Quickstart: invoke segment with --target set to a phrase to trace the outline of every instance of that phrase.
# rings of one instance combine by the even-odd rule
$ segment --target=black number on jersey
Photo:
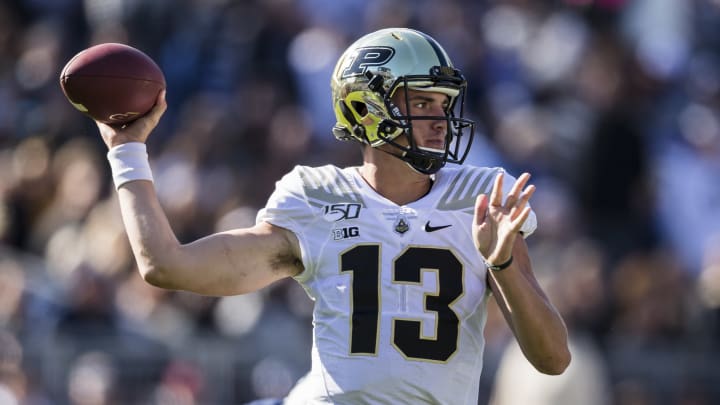
[[[342,254],[340,258],[341,272],[352,272],[352,295],[351,346],[351,354],[375,354],[377,345],[379,325],[379,267],[380,249],[379,245],[357,245]]]
[[[424,247],[411,247],[394,260],[392,272],[392,282],[420,285],[423,271],[436,271],[438,275],[438,294],[426,294],[423,306],[425,310],[435,312],[437,320],[433,338],[422,337],[422,324],[421,320],[393,319],[393,344],[406,358],[445,362],[457,351],[460,320],[451,307],[452,303],[463,294],[463,268],[461,263],[450,250]],[[341,272],[352,272],[352,315],[350,337],[350,354],[368,355],[377,354],[378,335],[380,319],[379,311],[380,303],[380,245],[358,245],[342,253],[340,258]]]

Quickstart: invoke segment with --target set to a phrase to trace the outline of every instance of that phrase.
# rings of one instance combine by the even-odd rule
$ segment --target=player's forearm
[[[240,229],[213,234],[186,244],[181,244],[177,239],[157,198],[152,183],[145,181],[135,181],[123,185],[118,191],[123,221],[142,277],[148,283],[161,288],[189,291],[205,295],[217,296],[243,294],[258,290],[284,277],[297,274],[303,267],[298,260],[300,249],[289,240],[290,233],[266,224],[259,224],[252,228]]]
[[[135,181],[124,184],[118,191],[118,195],[123,221],[139,270],[142,276],[148,283],[162,287],[166,287],[167,269],[171,267],[172,255],[179,247],[179,243],[173,232],[157,198],[153,184],[147,181]]]
[[[560,315],[536,285],[531,282],[520,268],[524,264],[520,261],[509,268],[499,272],[491,274],[493,281],[500,293],[499,299],[503,300],[506,308],[506,315],[520,346],[528,360],[541,372],[548,374],[560,374],[566,369],[570,361],[570,353],[568,347],[567,329]]]

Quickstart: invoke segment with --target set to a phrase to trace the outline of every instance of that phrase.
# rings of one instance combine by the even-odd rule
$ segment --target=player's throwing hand
[[[155,105],[147,114],[128,124],[123,126],[111,125],[106,124],[99,121],[95,121],[104,142],[109,149],[118,145],[130,142],[138,142],[145,143],[150,133],[157,125],[161,117],[167,108],[165,97],[166,90],[162,90],[158,95]]]

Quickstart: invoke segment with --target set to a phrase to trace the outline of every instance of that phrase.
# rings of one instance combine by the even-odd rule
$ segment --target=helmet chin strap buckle
[[[382,134],[390,135],[394,134],[397,130],[399,126],[395,123],[389,120],[386,119],[381,121],[378,125],[378,131],[384,133]]]

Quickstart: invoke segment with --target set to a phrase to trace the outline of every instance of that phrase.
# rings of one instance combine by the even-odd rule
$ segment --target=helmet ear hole
[[[360,116],[364,116],[367,115],[368,111],[367,106],[366,104],[358,101],[352,101],[351,104],[353,108]]]

